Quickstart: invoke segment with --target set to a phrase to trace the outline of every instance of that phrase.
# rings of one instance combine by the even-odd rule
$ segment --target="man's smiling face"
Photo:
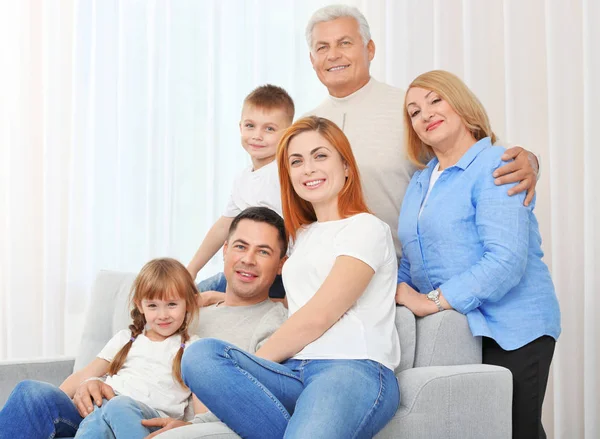
[[[331,21],[321,22],[315,25],[312,31],[312,44],[310,58],[314,69],[321,82],[325,85],[332,96],[343,97],[350,95],[367,84],[370,78],[369,67],[375,53],[375,46],[372,40],[365,45],[360,34],[358,22],[353,17],[342,17]]]
[[[238,299],[249,300],[253,299],[264,300],[268,297],[268,291],[276,276],[280,272],[283,262],[281,254],[282,250],[277,229],[272,225],[247,219],[243,219],[238,223],[237,227],[228,239],[224,246],[224,273],[227,280],[227,291]]]

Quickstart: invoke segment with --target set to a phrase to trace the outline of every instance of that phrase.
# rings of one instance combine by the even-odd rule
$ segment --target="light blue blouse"
[[[399,219],[399,235],[403,252],[398,274],[398,283],[405,282],[423,294],[439,287],[452,308],[466,315],[473,335],[492,337],[504,350],[515,350],[545,334],[557,339],[561,331],[559,307],[548,268],[542,260],[541,240],[537,221],[533,211],[535,198],[528,208],[523,205],[525,193],[508,197],[509,186],[495,186],[492,171],[504,164],[500,158],[506,149],[492,145],[488,137],[473,145],[455,165],[446,169],[435,184],[419,218],[419,210],[428,189],[431,172],[438,162],[435,158],[421,171],[415,173],[405,194]]]

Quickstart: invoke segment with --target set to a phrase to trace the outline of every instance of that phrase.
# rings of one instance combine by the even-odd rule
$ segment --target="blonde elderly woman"
[[[479,101],[460,79],[446,71],[431,71],[417,77],[410,85],[405,98],[404,112],[408,156],[421,170],[415,173],[405,195],[399,219],[398,235],[402,245],[403,254],[398,274],[397,303],[406,306],[419,317],[447,309],[453,309],[466,315],[473,335],[482,337],[483,362],[508,368],[513,373],[513,438],[546,438],[541,422],[542,405],[556,340],[560,333],[560,312],[549,270],[542,260],[541,240],[537,221],[533,211],[535,200],[528,206],[523,205],[524,194],[509,196],[505,188],[495,185],[492,172],[502,164],[503,147],[493,145],[495,139],[485,110]]]

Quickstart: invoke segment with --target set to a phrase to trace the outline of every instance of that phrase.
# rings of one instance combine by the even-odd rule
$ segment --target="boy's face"
[[[269,110],[263,109],[249,104],[245,104],[242,113],[242,119],[240,123],[241,142],[244,149],[248,152],[252,159],[254,170],[258,169],[274,160],[278,143],[284,131],[291,125],[291,121],[286,112],[282,109],[277,108]]]

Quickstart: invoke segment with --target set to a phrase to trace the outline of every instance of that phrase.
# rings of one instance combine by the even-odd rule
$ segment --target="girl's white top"
[[[400,345],[395,323],[396,308],[395,295],[397,280],[397,260],[392,236],[388,225],[373,215],[362,213],[342,220],[312,223],[299,231],[290,256],[284,265],[282,274],[291,316],[311,299],[328,276],[338,256],[348,256],[358,259],[371,267],[375,273],[365,290],[353,306],[328,330],[319,338],[308,345],[293,358],[302,359],[372,359],[394,370],[400,362]]]
[[[177,419],[182,419],[191,393],[189,389],[181,386],[174,378],[172,372],[173,360],[181,345],[181,335],[174,335],[162,341],[152,341],[142,333],[134,341],[123,366],[116,374],[107,378],[105,382],[112,387],[116,394],[128,396],[149,406],[160,412],[163,417],[171,417]],[[131,333],[129,329],[118,331],[102,350],[97,357],[111,362],[119,351],[131,339]],[[194,334],[185,346],[198,339]]]

